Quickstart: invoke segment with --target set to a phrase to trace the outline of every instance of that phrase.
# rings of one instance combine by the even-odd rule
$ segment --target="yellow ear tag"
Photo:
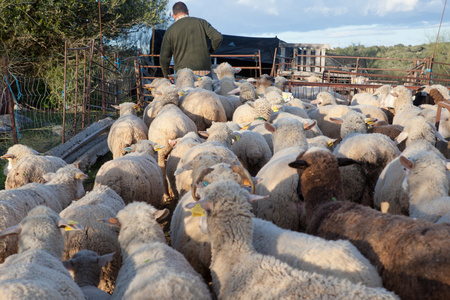
[[[330,147],[334,145],[333,141],[332,143],[331,141],[329,144],[328,142],[328,147]]]
[[[241,137],[239,135],[235,134],[235,140],[238,141],[239,141]]]
[[[273,112],[278,112],[278,108],[275,106],[272,107]]]
[[[72,220],[68,220],[67,223],[71,225],[75,225],[80,223],[77,222]]]
[[[158,151],[164,148],[164,146],[158,145],[159,146],[155,146],[154,149],[156,151]]]
[[[180,97],[184,95],[185,93],[185,91],[180,91],[179,94]]]
[[[74,229],[68,226],[66,226],[65,228],[65,232],[66,231],[74,230]]]
[[[244,186],[249,187],[250,185],[250,181],[249,183],[248,179],[244,179]]]
[[[197,81],[201,81],[202,79],[203,78],[199,77],[198,76]]]
[[[205,216],[204,211],[200,204],[197,203],[191,210],[192,216],[195,217],[200,217]]]
[[[245,130],[248,129],[249,126],[247,125],[242,128],[241,129],[241,130]]]

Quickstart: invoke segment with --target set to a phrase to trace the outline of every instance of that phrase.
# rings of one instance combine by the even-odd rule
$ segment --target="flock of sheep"
[[[56,157],[44,156],[24,145],[13,145],[2,158],[7,159],[5,190],[0,191],[0,294],[2,299],[359,299],[444,299],[450,295],[450,206],[447,140],[450,136],[450,113],[443,111],[439,128],[435,129],[437,102],[450,99],[449,90],[440,85],[426,86],[415,96],[404,86],[382,86],[373,93],[357,93],[350,102],[326,92],[317,93],[315,100],[300,99],[281,91],[284,78],[264,75],[259,78],[236,81],[235,75],[239,70],[224,62],[214,69],[214,78],[196,76],[189,68],[177,72],[176,85],[165,79],[156,79],[148,86],[154,100],[146,107],[142,118],[136,116],[137,106],[131,102],[119,104],[120,116],[111,127],[107,142],[114,159],[103,164],[97,173],[93,190],[85,193],[83,182],[87,177],[82,171]],[[159,222],[170,217],[170,232],[164,232]],[[173,212],[164,207],[169,199],[178,201]]]

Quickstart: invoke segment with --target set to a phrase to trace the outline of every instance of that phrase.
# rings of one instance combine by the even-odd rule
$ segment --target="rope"
[[[20,90],[20,86],[16,76],[10,73],[9,74],[15,79],[17,86],[18,90],[17,99],[15,96],[11,86],[8,79],[7,81],[7,78],[5,74],[5,80],[7,83],[17,108],[18,107],[18,103],[17,100],[21,100],[20,99],[22,96],[22,94]],[[18,124],[17,126],[18,113],[18,109],[16,108],[14,114],[14,120],[17,133],[17,136],[19,139],[23,137],[22,136],[19,131]]]

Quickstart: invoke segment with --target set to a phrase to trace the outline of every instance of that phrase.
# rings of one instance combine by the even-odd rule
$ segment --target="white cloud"
[[[319,6],[315,6],[313,7],[308,7],[304,9],[304,12],[308,14],[310,13],[313,14],[317,14],[323,16],[336,16],[346,14],[349,10],[345,7],[333,7]]]
[[[235,4],[240,5],[247,6],[253,9],[255,13],[258,13],[262,11],[270,15],[276,15],[276,16],[280,15],[279,9],[280,3],[279,1],[273,0],[237,0]]]
[[[367,4],[364,10],[365,14],[369,14],[374,13],[382,17],[388,14],[400,12],[405,12],[415,10],[418,6],[419,0],[380,0],[376,1],[373,1]]]

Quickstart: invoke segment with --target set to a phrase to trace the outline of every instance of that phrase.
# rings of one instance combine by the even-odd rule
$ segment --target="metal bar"
[[[87,97],[86,88],[86,68],[87,58],[86,49],[82,52],[84,52],[84,60],[83,79],[83,94],[82,113],[82,129],[86,128],[85,127],[86,108],[86,101]]]
[[[9,111],[11,122],[11,126],[14,144],[18,144],[18,137],[15,119],[14,110],[14,102],[12,93],[10,90],[11,84],[10,86],[9,73],[7,67],[7,58],[5,55],[3,59],[4,63],[4,71],[6,83],[7,84],[6,91],[6,98],[7,102],[9,105]]]
[[[66,94],[67,66],[67,39],[65,42],[64,62],[64,82],[63,93],[64,91],[63,100],[63,121],[62,128],[63,126],[62,135],[62,144],[66,143],[65,142],[65,131],[66,111]]]
[[[76,52],[76,59],[75,80],[75,103],[74,122],[74,136],[77,132],[77,115],[78,97],[78,75],[78,66],[79,62],[78,57],[78,49]]]

